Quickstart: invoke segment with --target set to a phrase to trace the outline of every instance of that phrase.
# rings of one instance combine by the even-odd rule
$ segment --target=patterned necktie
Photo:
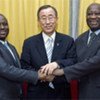
[[[48,38],[47,42],[46,43],[46,49],[48,60],[49,64],[51,62],[52,54],[53,47],[52,46],[53,39],[52,38]]]
[[[49,64],[51,61],[53,48],[52,44],[53,42],[53,40],[50,36],[50,39],[49,37],[46,43],[46,49],[48,60]],[[52,82],[50,82],[49,85],[53,90],[54,88],[54,86]]]
[[[91,33],[90,35],[90,39],[88,45],[92,45],[91,44],[95,38],[96,36],[96,34],[95,33]]]

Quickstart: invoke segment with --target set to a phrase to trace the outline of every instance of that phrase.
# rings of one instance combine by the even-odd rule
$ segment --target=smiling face
[[[87,12],[87,23],[90,28],[92,31],[96,31],[96,30],[100,29],[100,4],[92,4],[88,7]]]
[[[57,23],[57,19],[58,19],[54,10],[55,9],[53,9],[50,7],[43,9],[40,10],[39,15],[38,21],[40,26],[41,27],[43,32],[50,36],[51,34],[52,36],[52,34],[55,30]]]
[[[0,40],[3,40],[3,42],[6,38],[9,32],[9,28],[8,23],[5,17],[4,16],[0,14]]]

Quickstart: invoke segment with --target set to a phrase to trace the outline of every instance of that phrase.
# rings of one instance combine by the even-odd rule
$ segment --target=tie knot
[[[48,38],[46,43],[48,44],[52,44],[53,43],[53,39],[50,37]]]
[[[92,38],[96,36],[96,34],[94,32],[90,34],[91,39]]]
[[[48,41],[52,42],[53,40],[51,36],[50,38],[49,36]]]
[[[96,34],[94,32],[90,34],[90,41],[89,39],[88,45],[90,45],[92,43],[96,36]]]

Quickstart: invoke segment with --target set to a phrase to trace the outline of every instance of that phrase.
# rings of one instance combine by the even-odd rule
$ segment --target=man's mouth
[[[0,35],[2,35],[6,34],[6,31],[0,31]]]
[[[48,29],[52,28],[52,26],[46,26],[47,30]]]
[[[96,21],[90,21],[90,24],[93,26],[97,26],[98,24],[98,22]]]

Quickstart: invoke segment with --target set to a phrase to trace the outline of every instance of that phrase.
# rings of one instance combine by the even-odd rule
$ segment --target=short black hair
[[[44,5],[42,6],[38,9],[37,16],[39,20],[39,15],[40,11],[44,9],[51,8],[54,10],[56,17],[58,16],[58,12],[57,12],[56,8],[50,5]]]
[[[4,17],[7,22],[8,23],[7,19],[4,15],[0,13],[0,16]]]
[[[95,5],[99,7],[100,10],[100,4],[98,3],[93,3],[89,5],[87,9],[86,14],[87,14],[91,6]]]

